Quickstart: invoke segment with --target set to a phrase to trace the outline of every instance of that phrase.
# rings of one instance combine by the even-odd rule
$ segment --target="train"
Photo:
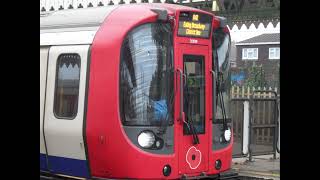
[[[198,9],[174,4],[156,3],[143,3],[65,10],[40,13],[40,176],[63,177],[81,179],[182,179],[210,177],[220,177],[231,169],[233,140],[232,123],[230,112],[230,70],[229,55],[231,39],[226,18]]]

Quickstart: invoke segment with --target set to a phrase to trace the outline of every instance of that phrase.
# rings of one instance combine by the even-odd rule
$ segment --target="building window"
[[[80,78],[80,56],[77,54],[63,54],[58,57],[57,63],[56,74],[55,90],[54,101],[54,113],[57,118],[69,119],[73,119],[76,117],[78,109],[79,86]]]
[[[257,60],[258,58],[258,48],[243,48],[242,51],[242,59],[249,60]]]
[[[269,48],[269,59],[280,59],[280,48]]]

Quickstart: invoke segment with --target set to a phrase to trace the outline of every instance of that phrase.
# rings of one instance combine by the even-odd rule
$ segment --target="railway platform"
[[[281,155],[277,154],[277,158],[273,160],[273,155],[255,156],[254,155],[253,160],[251,163],[248,159],[250,158],[234,158],[233,160],[232,169],[239,174],[240,177],[254,178],[258,179],[273,180],[280,180],[280,156]]]

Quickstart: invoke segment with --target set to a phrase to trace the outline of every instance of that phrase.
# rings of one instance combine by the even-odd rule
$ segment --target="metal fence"
[[[280,97],[277,93],[277,88],[260,88],[238,87],[232,87],[231,94],[232,99],[231,106],[231,111],[233,122],[234,140],[233,157],[243,157],[249,155],[250,160],[254,155],[272,154],[276,155],[276,151],[280,152],[280,144],[278,143],[279,135],[279,103]]]

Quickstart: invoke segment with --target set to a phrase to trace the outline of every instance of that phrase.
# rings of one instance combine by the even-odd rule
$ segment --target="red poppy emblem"
[[[201,154],[200,150],[196,149],[193,145],[192,148],[191,146],[187,152],[186,157],[186,161],[189,165],[191,169],[197,169],[201,162]]]

